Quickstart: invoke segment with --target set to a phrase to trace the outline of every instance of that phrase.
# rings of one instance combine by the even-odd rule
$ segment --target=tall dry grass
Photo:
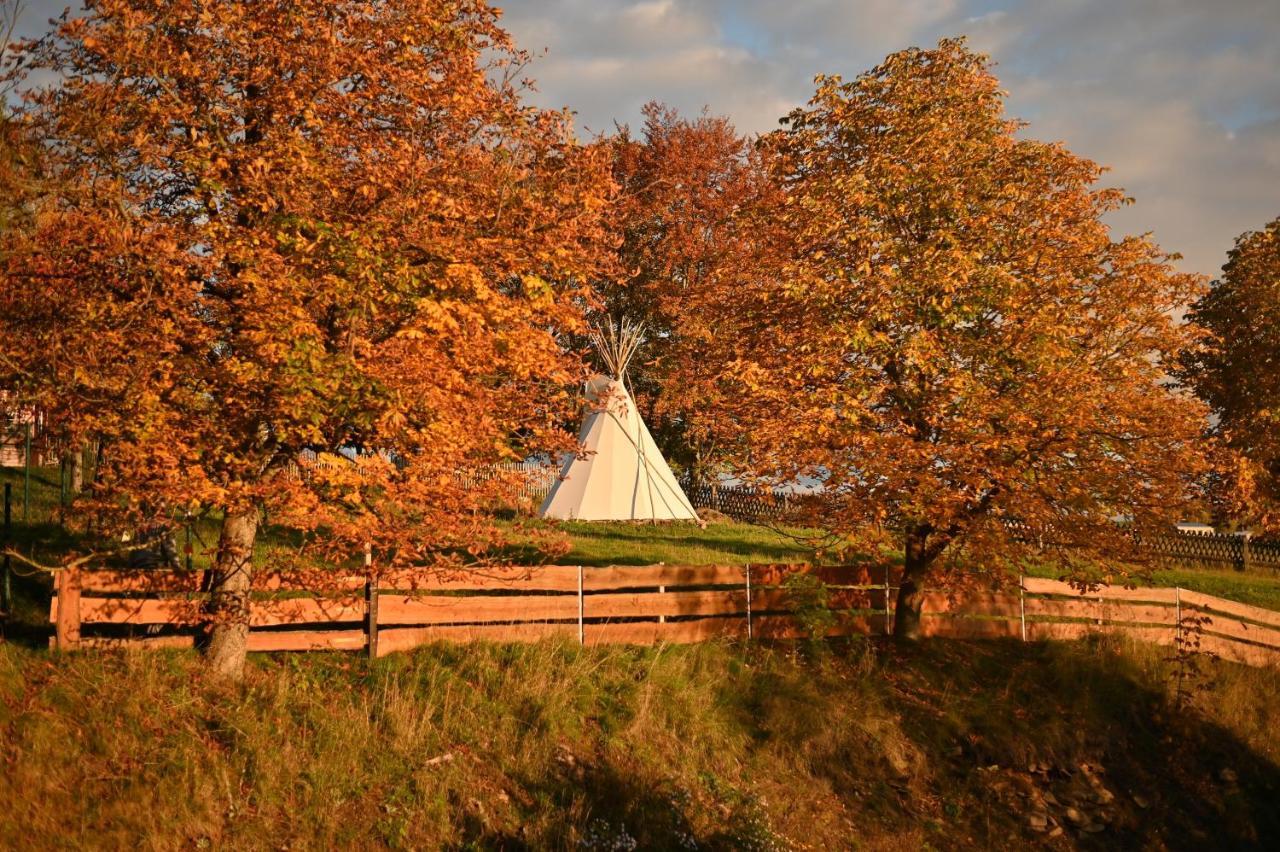
[[[908,651],[860,640],[844,645],[614,647],[585,649],[561,641],[521,645],[434,646],[369,665],[354,656],[299,655],[256,658],[244,687],[228,689],[204,682],[197,658],[185,653],[82,654],[65,657],[0,645],[0,839],[13,848],[726,848],[980,848],[1046,839],[1026,822],[1037,789],[1062,791],[1079,780],[1081,763],[1103,766],[1117,799],[1101,835],[1069,829],[1051,843],[1169,846],[1203,833],[1237,845],[1261,844],[1278,825],[1268,787],[1280,783],[1275,737],[1277,673],[1222,664],[1209,673],[1187,707],[1170,701],[1168,651],[1114,643],[1038,645],[938,642]],[[1022,799],[1007,791],[1030,786]]]

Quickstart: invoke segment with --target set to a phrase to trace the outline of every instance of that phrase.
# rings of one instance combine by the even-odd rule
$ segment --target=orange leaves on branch
[[[1204,464],[1195,449],[1206,415],[1199,402],[1169,388],[1166,369],[1189,337],[1173,313],[1197,298],[1203,282],[1174,270],[1170,257],[1145,238],[1113,239],[1102,217],[1122,201],[1120,192],[1094,186],[1102,169],[1060,146],[1029,139],[1002,111],[1003,95],[987,61],[957,41],[943,41],[933,50],[904,50],[855,80],[820,77],[815,95],[774,138],[776,175],[787,187],[780,218],[791,244],[771,269],[720,293],[708,310],[737,351],[722,399],[741,443],[737,463],[766,481],[813,479],[825,485],[816,524],[852,535],[871,534],[883,523],[916,544],[922,568],[946,551],[976,567],[1013,562],[1029,540],[1008,527],[1039,531],[1029,539],[1061,544],[1071,560],[1085,554],[1132,555],[1124,530],[1161,528],[1184,511]]]
[[[718,379],[726,353],[712,354],[719,339],[714,299],[730,298],[739,280],[764,264],[765,255],[776,247],[769,238],[774,231],[767,207],[778,202],[778,186],[766,168],[767,150],[738,135],[726,119],[704,115],[689,119],[653,102],[644,108],[645,123],[638,137],[626,129],[611,142],[619,194],[613,213],[622,237],[617,256],[621,275],[600,287],[607,311],[643,322],[650,331],[641,362],[632,366],[631,379],[637,400],[667,457],[701,478],[717,474],[723,430],[718,427]]]
[[[1188,350],[1183,360],[1182,376],[1217,415],[1216,431],[1226,451],[1218,494],[1228,511],[1246,524],[1256,524],[1266,531],[1280,531],[1280,217],[1262,229],[1239,236],[1219,279],[1195,305],[1188,317],[1201,333],[1196,345]]]
[[[31,80],[58,79],[57,86],[29,88],[22,121],[45,149],[57,178],[39,201],[40,225],[26,235],[7,234],[6,311],[0,328],[14,386],[74,440],[103,443],[100,507],[141,506],[162,517],[194,501],[209,511],[266,507],[272,520],[313,530],[344,558],[371,540],[383,562],[437,558],[471,534],[492,545],[500,536],[472,529],[478,498],[461,486],[456,470],[540,449],[567,398],[561,387],[574,373],[555,335],[581,327],[581,282],[595,276],[606,242],[602,212],[612,191],[607,152],[577,145],[565,115],[530,109],[511,80],[523,61],[489,6],[478,0],[195,2],[187,0],[105,0],[22,53]],[[376,465],[340,483],[321,477],[290,478],[289,467],[303,449],[335,452],[341,446],[380,452],[397,463]]]

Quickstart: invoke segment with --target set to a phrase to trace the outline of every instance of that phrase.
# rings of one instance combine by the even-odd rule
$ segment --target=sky
[[[518,45],[536,55],[528,70],[539,88],[531,97],[538,105],[575,109],[583,135],[612,131],[615,122],[639,126],[641,105],[655,99],[693,115],[703,109],[729,117],[743,133],[774,130],[780,117],[809,98],[819,72],[851,78],[875,66],[886,54],[910,46],[932,46],[941,37],[965,35],[973,47],[991,56],[1007,92],[1009,114],[1028,121],[1027,135],[1057,142],[1110,168],[1103,182],[1123,188],[1137,203],[1110,216],[1112,227],[1123,234],[1152,232],[1164,249],[1184,254],[1183,269],[1215,276],[1235,238],[1280,216],[1280,0],[721,0],[494,0]],[[22,30],[32,33],[66,5],[66,0],[27,0]]]
[[[1026,135],[1057,142],[1110,168],[1103,183],[1124,188],[1136,203],[1110,216],[1111,227],[1122,233],[1151,233],[1166,250],[1182,253],[1185,270],[1216,276],[1235,238],[1280,216],[1280,0],[1055,0],[1016,2],[936,0],[499,0],[505,25],[521,47],[538,54],[528,70],[540,89],[533,98],[540,105],[575,109],[583,132],[610,132],[616,122],[639,126],[640,107],[652,98],[692,114],[704,109],[730,117],[740,131],[754,133],[775,129],[779,118],[808,99],[819,72],[853,77],[875,66],[889,53],[910,46],[932,46],[942,37],[965,35],[974,48],[991,56],[1008,97],[1008,113],[1029,122]]]

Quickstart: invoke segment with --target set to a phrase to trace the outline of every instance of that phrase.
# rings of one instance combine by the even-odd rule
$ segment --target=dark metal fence
[[[1152,554],[1170,562],[1218,568],[1229,567],[1238,570],[1265,568],[1280,570],[1280,539],[1252,539],[1241,534],[1172,532],[1169,534],[1143,540],[1143,546]],[[768,491],[742,486],[727,487],[686,482],[681,482],[695,509],[713,509],[738,520],[753,521],[781,519],[803,496],[780,491]]]
[[[1227,534],[1175,533],[1143,541],[1144,545],[1153,552],[1172,561],[1202,564],[1218,567],[1230,567],[1240,570],[1261,567],[1280,569],[1280,541],[1251,539],[1243,535]]]
[[[704,483],[693,483],[685,479],[681,484],[694,509],[709,509],[720,512],[734,519],[748,521],[772,520],[781,519],[791,508],[796,496],[780,490],[766,490],[743,486],[728,486]]]

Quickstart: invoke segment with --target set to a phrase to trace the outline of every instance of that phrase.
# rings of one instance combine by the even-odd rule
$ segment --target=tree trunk
[[[928,552],[928,538],[932,529],[926,523],[909,523],[906,530],[904,549],[904,571],[897,598],[893,631],[894,639],[915,641],[921,638],[921,616],[926,585],[933,555]]]
[[[67,461],[69,477],[69,493],[74,495],[82,492],[84,481],[84,458],[85,450],[83,446],[78,446],[67,454]]]
[[[226,513],[222,524],[213,575],[209,608],[211,623],[209,641],[206,651],[208,668],[218,676],[237,681],[243,676],[249,630],[249,597],[253,568],[252,558],[259,517],[256,506]]]

